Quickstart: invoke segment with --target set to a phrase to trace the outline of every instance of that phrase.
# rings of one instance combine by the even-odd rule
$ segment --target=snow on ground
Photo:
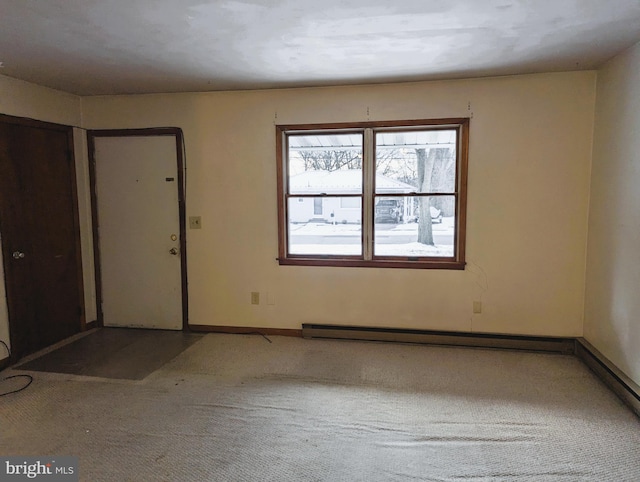
[[[374,248],[375,253],[374,254],[378,256],[426,256],[449,257],[453,257],[453,246],[449,245],[430,246],[415,242],[414,243],[400,244],[387,244],[379,245]]]
[[[346,236],[351,235],[360,237],[361,229],[361,225],[355,224],[338,224],[334,225],[325,223],[308,223],[304,224],[289,224],[289,233],[297,235],[322,236]]]
[[[422,256],[453,257],[453,247],[448,245],[444,246],[429,246],[414,242],[416,243],[396,244],[386,244],[378,246],[375,250],[375,255],[380,256]],[[360,244],[332,244],[328,245],[322,244],[295,244],[290,247],[289,254],[336,255],[362,255]]]
[[[432,225],[435,239],[441,243],[433,247],[416,242],[418,235],[418,223],[398,224],[375,224],[375,256],[436,256],[448,257],[453,256],[453,230],[454,218],[443,218],[442,223]],[[362,247],[360,241],[362,234],[362,227],[358,224],[342,224],[309,223],[305,224],[289,224],[289,235],[295,238],[295,242],[290,243],[289,250],[291,254],[339,255],[362,256]],[[342,237],[341,243],[332,242],[332,238]],[[450,243],[442,243],[448,238],[452,239]],[[350,239],[351,243],[345,243],[346,239]],[[399,239],[400,235],[404,237],[404,241]]]
[[[362,225],[352,224],[305,223],[307,224],[289,224],[289,234],[299,242],[290,242],[289,254],[335,255],[353,255],[358,256],[362,254],[361,240],[362,232]],[[426,256],[449,257],[453,256],[453,247],[450,243],[430,246],[415,242],[407,242],[407,240],[417,240],[419,224],[415,223],[396,224],[375,224],[375,237],[380,241],[375,248],[375,256]],[[442,223],[432,225],[435,240],[453,239],[454,223],[454,217],[443,218]],[[336,243],[332,241],[332,237],[341,237],[342,243]],[[402,237],[406,239],[396,241],[393,237]],[[351,242],[345,244],[348,238]],[[302,240],[306,238],[308,243]],[[310,239],[314,237],[319,239]]]
[[[339,224],[317,223],[295,224],[291,223],[289,226],[289,232],[296,235],[323,236],[346,236],[351,235],[360,237],[361,233],[361,225],[357,224]],[[417,235],[419,223],[411,223],[394,225],[381,223],[376,223],[376,234],[405,236],[412,233]],[[448,234],[453,235],[454,221],[453,217],[443,218],[442,223],[436,224],[432,224],[434,234]]]

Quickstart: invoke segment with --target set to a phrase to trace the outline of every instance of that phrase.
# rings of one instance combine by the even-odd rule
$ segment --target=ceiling
[[[0,74],[80,95],[227,90],[372,83],[459,78],[543,72],[592,69],[640,40],[640,0],[201,0],[0,0]]]

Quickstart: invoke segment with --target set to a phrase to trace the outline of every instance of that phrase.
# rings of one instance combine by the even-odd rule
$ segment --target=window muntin
[[[468,145],[468,118],[420,121],[298,126],[277,126],[279,197],[279,263],[284,264],[301,264],[343,266],[370,266],[463,269],[466,213],[466,176]]]

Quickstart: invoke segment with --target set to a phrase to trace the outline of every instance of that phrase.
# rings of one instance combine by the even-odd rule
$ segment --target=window
[[[349,124],[277,126],[279,249],[279,264],[299,265],[464,269],[465,226],[466,220],[466,190],[469,118],[397,122],[369,122]]]

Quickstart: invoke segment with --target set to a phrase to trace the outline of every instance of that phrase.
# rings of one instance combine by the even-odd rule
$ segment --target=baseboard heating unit
[[[575,350],[575,338],[526,336],[438,331],[352,326],[316,324],[302,324],[302,337],[309,338],[342,339],[426,344],[456,346],[529,350],[573,354]]]

